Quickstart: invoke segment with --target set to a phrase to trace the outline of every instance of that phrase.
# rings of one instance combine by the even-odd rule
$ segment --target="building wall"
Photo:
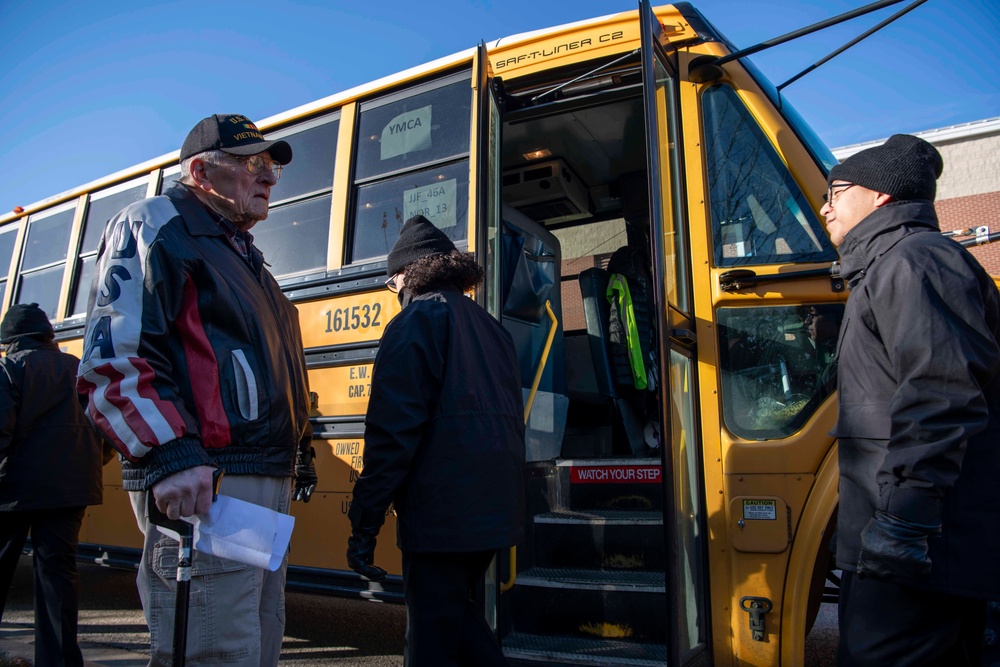
[[[986,224],[993,233],[1000,233],[1000,117],[960,125],[914,133],[935,145],[943,157],[944,169],[938,181],[936,207],[942,231],[973,229]],[[1000,240],[991,244],[970,248],[971,252],[992,275],[1000,277]],[[861,150],[883,144],[883,140],[833,149],[835,155],[840,161]]]

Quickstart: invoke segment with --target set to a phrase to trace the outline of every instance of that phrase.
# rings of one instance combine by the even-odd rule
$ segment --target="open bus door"
[[[647,169],[654,298],[658,323],[660,402],[663,477],[666,578],[668,665],[708,664],[709,654],[705,535],[697,421],[695,417],[695,329],[692,306],[688,245],[681,184],[679,120],[676,67],[662,47],[662,29],[647,0],[640,1],[641,58],[647,141]]]

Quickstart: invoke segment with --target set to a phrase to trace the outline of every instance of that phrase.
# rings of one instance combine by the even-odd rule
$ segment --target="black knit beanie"
[[[35,336],[44,341],[48,341],[54,339],[54,331],[44,311],[40,309],[37,303],[19,304],[11,306],[0,324],[0,343],[7,344],[23,336]]]
[[[943,171],[943,161],[937,149],[927,141],[911,135],[897,134],[890,137],[884,144],[854,154],[830,171],[828,184],[840,180],[859,185],[874,191],[887,194],[898,200],[934,200],[936,195],[936,181]]]
[[[388,255],[387,268],[388,275],[392,276],[402,271],[416,260],[429,255],[447,253],[456,250],[455,246],[445,233],[439,229],[430,221],[422,215],[417,215],[407,220],[401,230],[398,238]]]

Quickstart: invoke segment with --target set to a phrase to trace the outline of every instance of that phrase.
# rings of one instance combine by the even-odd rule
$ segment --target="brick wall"
[[[942,231],[970,228],[974,228],[980,225],[988,225],[992,232],[1000,232],[1000,190],[988,193],[935,201],[935,206]],[[1000,276],[1000,242],[995,242],[987,245],[970,248],[970,252],[975,256],[991,275]],[[994,176],[995,187],[1000,187],[1000,176]],[[1000,175],[1000,169],[993,173]]]
[[[944,170],[937,183],[937,197],[935,205],[942,231],[973,228],[983,225],[989,226],[992,233],[1000,233],[1000,117],[916,133],[934,145],[942,155]],[[1000,241],[969,249],[991,275],[1000,276]],[[834,153],[841,161],[860,150],[882,144],[883,140],[834,149]]]

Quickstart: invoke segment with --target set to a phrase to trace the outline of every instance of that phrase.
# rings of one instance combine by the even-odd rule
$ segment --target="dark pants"
[[[485,620],[482,608],[471,600],[471,594],[475,586],[479,583],[490,563],[494,552],[457,553],[415,553],[404,551],[402,555],[403,579],[407,616],[404,667],[506,667],[506,662],[495,637]]]
[[[840,636],[838,663],[841,667],[885,666],[902,667],[980,667],[987,606],[984,601],[929,591],[883,581],[872,577],[859,578],[855,573],[844,572],[840,590],[839,614]]]
[[[0,513],[0,616],[5,608],[7,595],[26,539],[30,531],[33,550],[35,637],[35,667],[83,667],[83,659],[77,640],[77,632],[79,597],[79,578],[76,562],[79,533],[86,508],[82,507],[32,511]]]

